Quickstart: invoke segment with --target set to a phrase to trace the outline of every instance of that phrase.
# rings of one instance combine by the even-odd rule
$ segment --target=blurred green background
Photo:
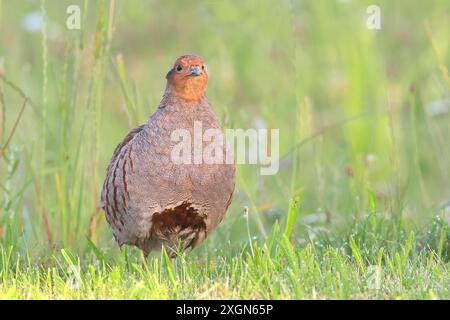
[[[250,235],[262,240],[277,219],[284,223],[290,198],[299,197],[301,205],[300,221],[295,230],[297,244],[314,237],[318,231],[335,232],[370,213],[376,213],[390,219],[405,219],[419,225],[439,212],[450,210],[450,82],[448,72],[450,61],[450,1],[422,1],[254,1],[78,1],[74,0],[0,1],[0,145],[5,145],[17,119],[26,94],[29,100],[0,162],[0,241],[39,257],[50,248],[68,247],[80,252],[87,246],[86,234],[103,250],[118,252],[103,216],[97,207],[107,164],[115,147],[132,127],[144,122],[158,105],[165,87],[165,74],[179,55],[190,53],[201,55],[206,61],[210,77],[207,95],[224,128],[280,128],[280,172],[273,176],[260,176],[258,166],[239,165],[237,175],[237,186],[232,205],[224,222],[202,247],[210,250],[228,242],[237,249],[248,239],[244,211],[248,206]],[[367,7],[375,3],[381,8],[381,30],[370,30],[366,27]],[[81,10],[81,30],[66,29],[67,6],[77,4]]]

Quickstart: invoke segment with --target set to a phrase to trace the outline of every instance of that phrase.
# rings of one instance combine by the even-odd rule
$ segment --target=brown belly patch
[[[196,209],[191,206],[191,203],[187,202],[183,202],[182,204],[173,208],[167,209],[161,212],[154,213],[152,217],[152,221],[151,236],[155,237],[161,241],[166,246],[172,249],[180,244],[183,250],[195,245],[200,233],[206,231],[205,217],[200,215]]]

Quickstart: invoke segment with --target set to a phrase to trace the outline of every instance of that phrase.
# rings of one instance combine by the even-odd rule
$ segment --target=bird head
[[[167,74],[166,78],[168,82],[168,88],[171,94],[175,95],[182,99],[190,102],[197,101],[203,97],[208,80],[208,75],[205,68],[203,59],[201,57],[194,55],[185,55],[178,58],[175,62],[171,70]]]

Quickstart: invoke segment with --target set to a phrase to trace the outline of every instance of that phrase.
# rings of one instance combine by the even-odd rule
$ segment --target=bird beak
[[[199,76],[201,73],[201,68],[198,66],[191,66],[189,70],[189,71],[188,75]]]

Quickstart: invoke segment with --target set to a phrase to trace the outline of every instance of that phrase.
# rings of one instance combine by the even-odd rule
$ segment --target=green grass
[[[382,30],[375,31],[365,28],[366,8],[374,1],[256,1],[129,1],[47,1],[11,3],[0,1],[0,299],[75,298],[236,298],[449,299],[450,217],[450,79],[449,1],[377,1],[382,13]],[[97,207],[106,166],[116,145],[131,128],[145,121],[160,101],[165,84],[164,75],[177,56],[193,52],[206,58],[210,79],[206,93],[224,128],[248,128],[256,126],[280,129],[280,172],[273,176],[260,176],[258,166],[238,165],[236,193],[226,218],[203,245],[172,262],[163,253],[151,255],[146,264],[137,249],[118,250],[103,215]],[[81,30],[66,30],[66,6],[77,3],[81,9]],[[29,14],[43,15],[43,28],[28,32],[22,23]]]
[[[330,239],[328,235],[318,235],[318,239],[301,246],[294,246],[276,224],[267,240],[262,243],[253,242],[251,251],[244,247],[237,250],[228,244],[217,250],[199,250],[198,254],[183,254],[173,263],[164,251],[159,255],[151,256],[146,262],[142,255],[125,250],[115,258],[93,246],[81,256],[76,256],[67,249],[63,249],[37,264],[30,261],[29,257],[21,257],[12,249],[2,249],[0,256],[0,268],[2,280],[0,287],[0,299],[200,299],[350,299],[449,299],[450,293],[448,267],[450,230],[439,218],[435,219],[430,227],[418,233],[402,229],[398,232],[392,232],[395,223],[372,215],[353,227],[351,234],[340,234],[337,239]],[[436,238],[429,234],[441,235]]]

